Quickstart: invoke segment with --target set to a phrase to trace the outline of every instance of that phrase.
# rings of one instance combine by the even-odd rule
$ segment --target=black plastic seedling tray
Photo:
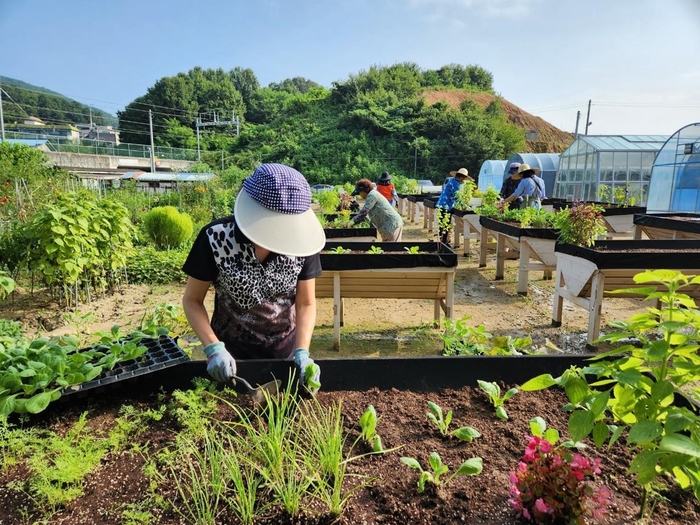
[[[137,359],[118,363],[112,370],[106,371],[96,379],[66,388],[61,391],[61,399],[70,396],[71,398],[94,393],[104,389],[118,388],[127,383],[131,384],[153,373],[191,360],[170,336],[161,336],[157,338],[142,339],[139,344],[147,347],[148,351]]]

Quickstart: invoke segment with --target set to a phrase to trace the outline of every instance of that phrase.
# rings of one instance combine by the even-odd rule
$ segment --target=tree
[[[194,130],[196,121],[200,113],[219,112],[223,118],[235,113],[239,118],[244,116],[246,108],[241,94],[236,88],[230,75],[220,69],[204,69],[197,67],[186,73],[180,73],[175,76],[161,78],[143,95],[127,105],[124,111],[118,113],[122,141],[148,144],[149,138],[148,110],[152,111],[154,136],[168,141],[169,126],[168,121],[175,119],[183,126]]]
[[[259,81],[252,70],[248,68],[235,67],[229,74],[234,86],[239,92],[240,92],[247,109],[249,106],[252,98],[254,94],[260,87]]]
[[[320,87],[316,82],[300,77],[295,77],[293,78],[284,80],[280,83],[270,83],[268,87],[273,90],[278,91],[285,91],[292,94],[307,93],[311,88]]]

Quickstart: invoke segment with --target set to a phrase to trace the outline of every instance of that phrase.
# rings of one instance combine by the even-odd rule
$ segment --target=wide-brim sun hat
[[[262,164],[256,168],[252,175],[243,181],[243,186],[236,199],[234,207],[234,215],[238,228],[253,243],[272,252],[287,256],[306,257],[318,253],[323,249],[326,240],[324,231],[318,219],[311,209],[311,190],[308,183],[302,174],[293,168],[282,164]]]
[[[528,163],[524,163],[520,165],[520,166],[517,173],[521,174],[528,171],[532,171],[534,173],[538,173],[540,170],[540,168],[531,168]]]
[[[382,173],[378,180],[381,181],[390,181],[391,179],[391,175],[387,172],[386,171]]]
[[[451,176],[455,176],[459,175],[464,177],[471,178],[468,173],[468,170],[465,168],[459,168],[461,169],[455,171],[451,171],[450,174]]]

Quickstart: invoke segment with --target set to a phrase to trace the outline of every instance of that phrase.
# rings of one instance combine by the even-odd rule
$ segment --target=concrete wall
[[[105,155],[96,155],[72,153],[60,152],[46,152],[46,154],[54,165],[70,170],[72,169],[91,170],[105,170],[128,169],[150,171],[150,159],[146,158],[130,157],[124,157]],[[194,161],[159,159],[156,169],[159,171],[187,171]]]

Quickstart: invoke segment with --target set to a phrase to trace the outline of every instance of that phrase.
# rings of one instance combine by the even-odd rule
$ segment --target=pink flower
[[[527,508],[523,508],[522,511],[522,513],[523,517],[529,520],[531,520],[532,517]]]
[[[510,475],[510,483],[513,485],[517,484],[518,480],[518,478],[515,472],[511,470]]]
[[[528,466],[527,464],[523,462],[519,462],[518,469],[521,472],[525,472],[528,470]]]
[[[543,514],[549,514],[553,512],[552,509],[548,508],[547,506],[542,498],[538,498],[535,503],[535,509],[539,512]]]
[[[522,509],[522,505],[519,499],[511,498],[512,499],[508,499],[508,503],[517,511],[521,511]]]
[[[593,473],[597,475],[601,473],[601,471],[600,466],[602,462],[602,458],[595,458],[593,464]]]
[[[544,454],[547,454],[552,451],[552,445],[549,441],[545,440],[542,440],[539,445],[539,451]]]

